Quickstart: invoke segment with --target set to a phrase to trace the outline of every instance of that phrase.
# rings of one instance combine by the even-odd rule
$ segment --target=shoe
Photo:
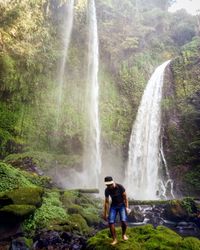
[[[123,240],[126,240],[124,241],[128,240],[128,237],[126,235],[124,235],[122,236]]]
[[[114,241],[110,244],[114,246],[115,245],[118,243],[117,239],[113,240]]]

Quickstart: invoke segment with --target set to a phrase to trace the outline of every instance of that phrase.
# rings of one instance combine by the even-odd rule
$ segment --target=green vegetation
[[[49,177],[41,176],[36,175],[38,174],[33,174],[13,168],[11,165],[8,165],[4,163],[0,162],[0,176],[1,180],[0,185],[0,192],[9,190],[16,189],[22,187],[34,187],[39,186],[44,187],[49,185],[50,178]]]
[[[155,230],[152,225],[146,225],[144,226],[136,227],[128,229],[127,234],[129,237],[129,241],[123,241],[121,238],[121,229],[117,227],[117,235],[119,242],[114,247],[109,244],[113,241],[112,240],[107,229],[99,232],[93,237],[88,240],[89,249],[98,250],[116,249],[125,250],[125,249],[130,250],[149,250],[162,249],[171,250],[175,249],[180,250],[184,250],[188,249],[189,250],[193,249],[194,250],[198,250],[200,246],[200,242],[198,239],[191,237],[184,238],[184,239],[177,234],[171,230],[163,226],[158,226]]]
[[[35,211],[36,207],[31,205],[7,205],[0,209],[0,214],[4,213],[4,216],[8,215],[9,216],[13,215],[19,217],[26,217],[31,214]]]
[[[85,100],[86,96],[87,76],[87,0],[75,2],[73,31],[65,69],[66,73],[63,86],[61,108],[58,107],[59,90],[58,81],[59,63],[62,59],[64,23],[65,10],[65,1],[57,1],[53,4],[47,0],[31,2],[27,0],[23,0],[18,3],[14,1],[12,5],[6,2],[0,5],[2,26],[1,31],[0,44],[2,48],[0,55],[0,86],[0,113],[4,118],[0,123],[0,139],[1,159],[12,153],[20,153],[26,151],[39,151],[50,154],[67,155],[69,160],[76,156],[80,159],[83,153],[84,135],[85,130],[88,126],[87,121],[87,113]],[[153,0],[149,2],[127,0],[122,3],[100,0],[97,4],[97,12],[100,49],[100,70],[99,74],[100,92],[100,115],[102,134],[102,140],[107,145],[112,145],[122,150],[127,148],[132,126],[143,91],[147,81],[155,66],[177,54],[180,46],[190,41],[195,34],[195,19],[184,12],[173,14],[167,12],[167,8],[172,2]],[[80,162],[75,161],[73,165],[79,165]],[[178,30],[174,29],[178,24]]]
[[[165,99],[163,100],[164,122],[166,141],[167,161],[171,170],[175,173],[174,178],[179,178],[179,186],[181,187],[181,191],[186,195],[190,195],[194,194],[198,195],[199,191],[199,183],[200,181],[198,173],[199,169],[199,152],[200,148],[199,139],[199,112],[200,108],[199,103],[199,95],[200,91],[199,78],[200,73],[199,68],[200,64],[199,63],[200,41],[199,37],[195,37],[194,40],[183,47],[180,55],[172,61],[171,66],[173,80],[174,81],[165,86]],[[177,173],[182,165],[182,175]]]
[[[11,200],[11,203],[16,204],[21,204],[19,205],[26,204],[38,206],[41,205],[41,198],[44,191],[42,188],[36,187],[23,187],[16,189],[12,189],[11,191],[3,192],[0,193],[0,205],[1,203],[1,199],[5,200],[5,198],[6,196],[6,199]]]
[[[72,215],[74,214],[78,214],[82,216],[85,220],[89,226],[96,225],[100,222],[99,210],[101,209],[101,206],[97,205],[99,204],[99,200],[97,200],[89,195],[80,193],[76,191],[65,191],[61,198],[64,206],[67,210],[68,214]]]
[[[71,168],[78,169],[82,166],[85,134],[88,127],[87,95],[88,87],[87,79],[88,63],[88,8],[86,0],[75,1],[73,30],[65,67],[65,72],[62,90],[59,85],[59,77],[60,63],[63,57],[66,8],[67,1],[31,0],[1,1],[0,6],[0,79],[0,166],[0,213],[23,220],[23,229],[27,235],[33,236],[37,230],[49,229],[89,234],[92,226],[97,226],[100,221],[100,206],[99,201],[79,190],[68,191],[53,189],[51,179],[43,174],[63,170]],[[183,194],[200,195],[199,133],[200,87],[199,83],[200,69],[199,59],[200,43],[196,18],[183,11],[168,14],[167,9],[173,0],[118,0],[114,1],[100,0],[96,2],[99,43],[99,76],[100,94],[99,99],[102,152],[107,150],[114,159],[113,152],[121,152],[126,163],[130,134],[143,91],[150,76],[156,67],[165,60],[172,59],[170,66],[171,74],[167,74],[164,90],[163,112],[164,147],[168,164],[174,180],[179,186]],[[199,241],[192,238],[183,239],[164,227],[153,228],[149,226],[129,229],[130,238],[128,242],[120,242],[114,249],[156,249],[199,249]],[[169,206],[175,216],[189,216],[195,213],[193,201],[188,198],[180,202],[174,200]],[[93,249],[110,249],[108,231],[104,229],[88,242]],[[62,92],[61,101],[59,105],[59,91]]]
[[[190,218],[194,217],[194,216],[197,212],[198,208],[198,204],[196,204],[193,198],[187,197],[181,200],[173,200],[166,202],[165,213],[166,217],[171,219],[175,221],[190,220]]]
[[[99,209],[97,205],[93,198],[75,191],[66,191],[63,193],[58,190],[49,190],[45,192],[45,193],[41,207],[36,210],[35,213],[25,220],[23,224],[23,227],[26,233],[34,234],[35,230],[38,229],[48,228],[50,230],[63,230],[72,232],[76,232],[86,234],[92,231],[90,227],[98,224],[99,220]]]
[[[33,151],[27,151],[29,152],[8,155],[3,161],[9,164],[10,164],[15,167],[20,168],[20,169],[34,172],[38,170],[39,171],[46,171],[52,168],[56,168],[58,171],[60,167],[63,168],[63,167],[68,168],[73,167],[74,164],[79,164],[80,162],[80,157],[81,156],[72,154],[73,155],[55,154],[45,152]]]

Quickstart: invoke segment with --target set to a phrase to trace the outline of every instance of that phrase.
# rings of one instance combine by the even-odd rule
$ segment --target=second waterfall
[[[98,39],[97,20],[96,15],[95,0],[89,0],[89,31],[88,62],[88,78],[87,83],[88,83],[86,99],[87,108],[89,116],[88,117],[88,127],[86,128],[87,132],[85,136],[84,160],[84,164],[83,168],[87,178],[87,187],[98,187],[99,178],[101,171],[101,164],[100,141],[100,135],[99,112],[99,84],[98,80],[99,60],[99,48]]]
[[[159,191],[159,183],[162,181],[158,175],[158,171],[160,166],[160,157],[159,153],[160,149],[160,138],[161,116],[161,106],[162,91],[164,71],[169,62],[169,60],[158,67],[152,75],[148,82],[141,101],[138,111],[135,123],[134,123],[130,140],[129,145],[129,159],[128,163],[126,177],[127,175],[127,182],[129,197],[136,199],[145,200],[156,199]]]

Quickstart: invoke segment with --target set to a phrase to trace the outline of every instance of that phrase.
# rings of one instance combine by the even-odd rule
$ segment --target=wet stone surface
[[[82,250],[86,249],[86,243],[87,239],[82,236],[74,235],[68,232],[60,232],[52,231],[48,231],[37,235],[34,240],[33,250],[48,249],[65,249],[78,250]]]
[[[200,218],[195,217],[195,218],[185,221],[186,220],[181,220],[177,222],[165,217],[165,206],[159,205],[151,205],[153,206],[147,205],[134,205],[136,206],[131,206],[132,211],[129,216],[129,226],[132,227],[140,225],[151,224],[155,227],[159,225],[163,225],[173,230],[180,235],[184,237],[188,236],[192,236],[196,237],[200,239]]]

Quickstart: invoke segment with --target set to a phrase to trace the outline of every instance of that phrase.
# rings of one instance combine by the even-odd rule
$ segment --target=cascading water
[[[88,132],[86,136],[85,150],[84,159],[84,165],[83,167],[86,174],[87,182],[87,187],[98,187],[98,182],[99,176],[101,172],[101,164],[100,141],[100,135],[99,112],[99,85],[98,81],[99,59],[98,36],[97,23],[95,3],[94,0],[90,0],[89,3],[89,45],[88,49],[89,53],[88,62],[88,81],[87,102],[89,118]]]
[[[170,177],[170,176],[167,164],[164,153],[163,148],[163,144],[161,139],[160,153],[160,157],[163,164],[163,177],[164,177],[162,181],[161,179],[158,185],[159,185],[158,191],[159,189],[159,195],[161,195],[163,199],[171,198],[175,198],[173,191],[173,181]],[[165,179],[166,181],[163,180]]]
[[[129,144],[129,157],[127,169],[126,173],[127,185],[127,190],[129,197],[136,199],[142,199],[146,200],[151,199],[158,199],[157,194],[160,190],[159,189],[159,184],[160,182],[158,172],[160,165],[160,138],[161,116],[161,109],[160,105],[162,96],[162,91],[164,72],[166,67],[169,63],[169,61],[166,61],[155,70],[148,82],[145,90],[140,104],[135,122],[132,129],[132,132]]]
[[[72,29],[73,25],[73,16],[74,4],[74,0],[69,0],[65,5],[65,9],[66,17],[63,26],[63,31],[62,29],[63,37],[63,44],[64,46],[63,51],[63,55],[61,59],[58,76],[58,86],[57,105],[57,127],[58,125],[58,124],[60,113],[62,98],[63,91],[64,77],[66,62],[68,54],[68,49],[71,38]]]

